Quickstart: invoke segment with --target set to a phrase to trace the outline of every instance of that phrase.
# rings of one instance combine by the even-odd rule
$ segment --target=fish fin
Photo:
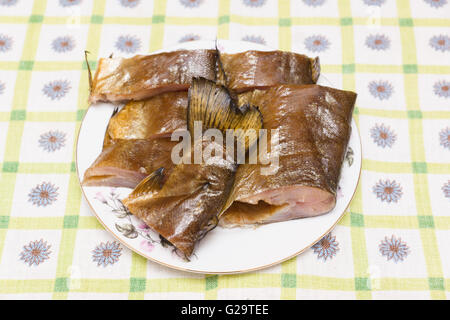
[[[227,88],[212,81],[202,78],[193,78],[189,93],[187,115],[188,129],[193,134],[194,124],[195,121],[202,121],[202,131],[212,128],[215,128],[224,131],[228,129],[242,129],[235,132],[237,140],[245,136],[245,131],[251,129],[258,131],[262,128],[262,116],[258,107],[248,104],[242,106],[238,108],[234,102]],[[246,143],[246,150],[250,145]]]
[[[136,198],[144,194],[154,193],[160,191],[162,187],[162,183],[164,176],[164,168],[162,167],[153,172],[139,183],[128,197],[129,199],[132,198]]]
[[[103,145],[103,148],[105,148],[111,141],[112,140],[110,135],[109,134],[109,128],[111,123],[111,119],[119,112],[119,107],[117,106],[115,106],[113,111],[110,117],[110,119],[107,126],[105,133]]]
[[[312,79],[314,83],[317,83],[318,80],[321,72],[320,60],[319,57],[315,57],[317,58],[311,58],[311,69]]]
[[[92,74],[89,63],[87,56],[90,52],[86,50],[84,51],[85,55],[85,59],[87,67],[88,73],[89,84],[90,92],[92,92],[93,85]]]
[[[228,81],[227,76],[223,67],[223,63],[222,63],[220,50],[218,49],[217,42],[217,37],[215,41],[216,62],[216,80],[217,82],[227,86],[228,85]]]

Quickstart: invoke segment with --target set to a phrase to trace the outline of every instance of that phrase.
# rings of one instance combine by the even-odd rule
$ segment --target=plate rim
[[[315,240],[309,245],[294,253],[289,256],[266,265],[242,270],[222,271],[217,272],[211,271],[205,271],[179,267],[156,259],[151,257],[131,246],[117,235],[105,224],[91,204],[84,190],[80,177],[78,161],[78,150],[80,133],[86,116],[93,104],[89,104],[81,120],[80,126],[78,130],[75,145],[75,166],[78,183],[84,198],[92,213],[93,213],[97,220],[115,239],[130,250],[138,254],[146,259],[169,268],[180,271],[198,274],[215,274],[219,275],[234,274],[240,274],[252,272],[265,269],[280,264],[297,256],[309,249],[335,228],[336,226],[342,219],[353,200],[359,185],[362,171],[362,143],[358,125],[352,115],[352,122],[354,121],[359,142],[360,148],[360,164],[357,182],[355,188],[348,204],[336,220],[334,224],[324,233],[319,238]],[[147,54],[154,54],[168,51],[171,47],[154,51]],[[245,41],[236,41],[225,39],[219,39],[222,41],[238,43],[241,43]],[[191,42],[200,43],[205,43],[210,41],[200,40]],[[273,49],[267,46],[266,46],[268,49]]]

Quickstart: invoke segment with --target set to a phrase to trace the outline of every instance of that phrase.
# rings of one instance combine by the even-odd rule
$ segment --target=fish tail
[[[149,194],[159,192],[162,188],[163,184],[164,172],[164,168],[162,167],[153,172],[139,183],[128,197],[126,200],[127,202],[132,199],[137,198],[145,194]]]
[[[109,128],[111,124],[111,120],[119,111],[119,107],[117,106],[116,105],[111,115],[106,129],[104,138],[103,147],[104,148],[109,145],[112,141],[112,137],[110,135]]]
[[[202,130],[206,130],[210,128],[215,128],[224,132],[228,129],[236,130],[241,129],[235,138],[239,139],[242,135],[242,133],[250,129],[258,130],[262,128],[262,116],[258,107],[248,104],[239,108],[235,104],[227,88],[212,81],[202,78],[193,78],[191,86],[189,90],[189,99],[187,112],[188,128],[192,135],[194,126],[195,121],[202,121]],[[247,150],[250,146],[246,143]]]

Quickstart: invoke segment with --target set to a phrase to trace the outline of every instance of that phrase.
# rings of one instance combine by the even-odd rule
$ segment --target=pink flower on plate
[[[147,240],[144,240],[140,242],[140,246],[144,251],[149,252],[153,251],[154,247],[153,243],[152,242]]]
[[[105,198],[101,192],[98,192],[96,193],[94,198],[102,203],[106,204],[107,202],[106,198]]]
[[[148,231],[150,229],[147,224],[143,223],[145,222],[140,221],[138,224],[137,228],[140,230],[144,231]]]

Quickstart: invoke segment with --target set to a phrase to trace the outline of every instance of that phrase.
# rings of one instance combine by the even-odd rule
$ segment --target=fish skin
[[[172,148],[178,143],[175,141],[170,141],[170,138],[162,137],[147,139],[118,139],[103,149],[101,153],[90,167],[85,172],[82,184],[84,186],[106,186],[134,188],[139,182],[156,169],[164,167],[168,173],[173,169],[174,165],[171,159]]]
[[[192,77],[200,76],[211,80],[215,80],[216,59],[217,55],[215,50],[177,50],[179,51],[168,52],[150,55],[139,55],[129,58],[101,58],[98,63],[98,67],[92,81],[92,85],[89,100],[90,103],[95,103],[100,101],[111,102],[117,102],[133,100],[137,101],[146,99],[155,95],[171,91],[183,91],[189,88]]]
[[[185,157],[191,159],[191,164],[181,163],[176,166],[166,179],[160,190],[150,190],[149,185],[153,187],[157,185],[152,179],[161,176],[152,174],[152,178],[143,180],[136,188],[123,202],[130,212],[143,220],[147,225],[169,241],[187,257],[192,254],[196,243],[208,232],[217,225],[219,218],[229,204],[230,192],[234,182],[237,165],[234,155],[228,154],[223,145],[215,141],[201,140],[195,140],[190,151]],[[226,89],[210,81],[203,79],[194,78],[189,93],[189,103],[187,111],[188,127],[193,137],[193,127],[195,121],[202,121],[204,130],[211,128],[222,130],[237,128],[253,128],[258,131],[262,126],[261,115],[257,109],[253,107],[242,109],[235,107]],[[222,156],[217,155],[199,164],[192,164],[194,145],[201,143],[202,150],[211,147],[222,152]],[[147,188],[148,192],[141,192]]]
[[[172,132],[178,129],[186,129],[186,112],[188,100],[188,92],[169,92],[158,95],[142,101],[133,101],[129,102],[111,118],[106,131],[104,142],[104,148],[115,140],[120,139],[146,139],[158,136],[170,136]]]
[[[214,159],[208,164],[181,164],[177,165],[167,179],[159,193],[151,193],[135,197],[131,195],[122,201],[131,213],[141,219],[149,226],[170,242],[187,257],[191,255],[197,242],[205,233],[205,227],[218,216],[227,200],[234,181],[234,176],[237,166],[232,158],[226,159]]]
[[[329,212],[335,205],[337,188],[341,169],[351,132],[351,118],[356,97],[356,93],[315,85],[279,85],[266,90],[259,90],[241,97],[242,101],[250,101],[259,105],[264,120],[263,129],[279,129],[279,168],[275,175],[261,175],[260,170],[265,165],[259,164],[244,164],[238,168],[233,189],[233,197],[235,201],[222,217],[220,225],[228,227],[267,223],[320,215]]]
[[[279,84],[312,84],[316,82],[320,73],[320,63],[318,58],[313,59],[303,55],[289,52],[277,51],[266,52],[253,50],[234,54],[221,54],[218,60],[218,50],[180,50],[171,52],[149,55],[138,55],[131,58],[101,58],[98,63],[98,67],[92,81],[89,103],[95,103],[101,101],[109,102],[134,101],[143,100],[155,95],[172,91],[184,91],[188,89],[192,77],[201,77],[211,80],[217,79],[219,83],[238,93],[258,88],[264,88]]]
[[[313,59],[303,55],[295,53],[282,51],[259,51],[251,50],[240,53],[232,54],[220,53],[217,67],[218,83],[225,85],[231,90],[237,93],[241,93],[253,89],[261,89],[280,84],[312,84],[316,83],[320,73],[320,63],[318,58]]]

